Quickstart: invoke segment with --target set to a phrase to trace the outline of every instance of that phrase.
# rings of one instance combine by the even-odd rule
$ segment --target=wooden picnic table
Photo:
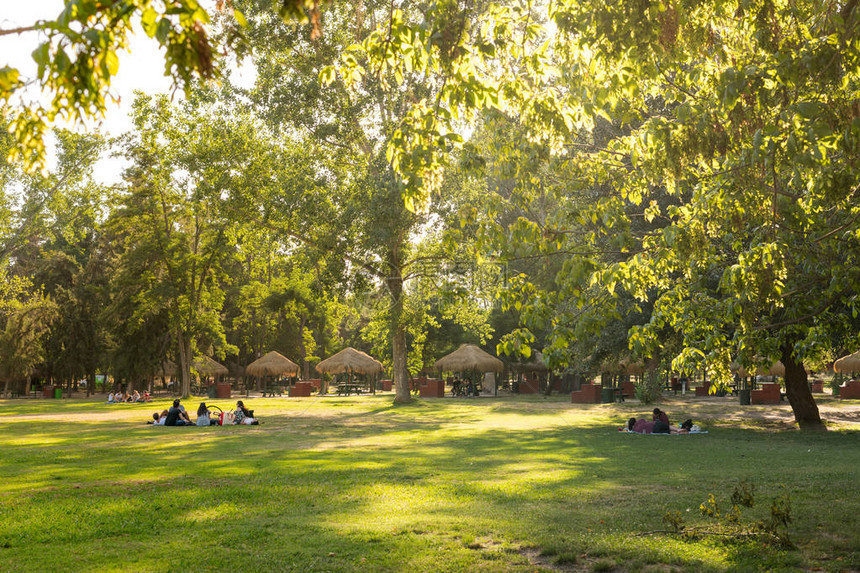
[[[284,386],[279,384],[267,384],[264,388],[262,393],[262,397],[266,397],[267,393],[270,397],[274,397],[276,393],[279,396],[283,396],[284,390]]]
[[[349,395],[352,393],[361,394],[365,388],[365,384],[347,383],[342,383],[337,386],[337,393],[340,395]]]

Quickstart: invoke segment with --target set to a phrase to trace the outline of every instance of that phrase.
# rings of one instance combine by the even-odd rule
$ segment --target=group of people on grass
[[[259,421],[254,416],[254,411],[247,409],[241,400],[237,401],[236,408],[233,412],[225,414],[213,414],[203,401],[198,408],[196,421],[192,422],[187,411],[179,399],[175,399],[171,408],[158,412],[153,412],[152,419],[147,422],[154,425],[173,426],[203,426],[233,424],[258,425]]]
[[[479,396],[479,391],[473,380],[470,379],[464,382],[458,377],[448,377],[446,383],[452,387],[452,396]]]
[[[637,419],[631,416],[626,426],[626,430],[630,432],[649,434],[682,434],[689,433],[693,428],[692,420],[688,419],[677,427],[671,425],[668,415],[659,408],[654,408],[652,415],[652,420],[649,421],[643,418]]]
[[[139,391],[135,390],[130,394],[127,392],[124,393],[120,391],[113,393],[108,392],[107,403],[111,404],[128,403],[149,402],[151,398],[149,392],[144,392],[142,396]]]

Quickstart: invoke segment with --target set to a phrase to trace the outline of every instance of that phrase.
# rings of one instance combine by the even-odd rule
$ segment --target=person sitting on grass
[[[164,425],[168,414],[168,410],[164,410],[160,413],[155,411],[152,416],[152,420],[147,421],[147,424],[158,425]]]
[[[183,412],[180,408],[180,399],[175,399],[172,406],[169,410],[164,425],[167,426],[181,426],[190,425],[186,418],[182,416]]]
[[[671,424],[667,414],[658,408],[654,408],[652,418],[654,422],[652,433],[670,433]]]
[[[112,404],[116,402],[115,401],[114,394],[111,392],[109,392],[107,398],[107,402],[108,404]]]
[[[184,406],[185,405],[180,404],[179,406],[180,414],[180,418],[184,420],[187,426],[188,425],[193,425],[187,412]]]
[[[259,424],[258,420],[253,417],[253,411],[246,408],[240,399],[236,404],[236,409],[234,413],[234,424],[258,425]]]
[[[131,397],[131,401],[134,403],[140,402],[141,398],[141,396],[138,390],[134,390],[134,392]]]
[[[210,413],[207,406],[206,406],[205,402],[201,402],[200,406],[198,407],[196,425],[199,426],[207,426],[211,425],[211,420]]]

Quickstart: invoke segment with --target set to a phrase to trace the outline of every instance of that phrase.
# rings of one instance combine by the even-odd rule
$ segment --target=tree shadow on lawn
[[[189,428],[107,427],[103,424],[54,425],[48,430],[35,425],[12,424],[22,445],[9,439],[0,465],[5,494],[18,494],[0,535],[15,556],[39,542],[98,548],[102,538],[134,537],[156,559],[142,564],[194,565],[158,548],[152,530],[196,552],[219,551],[223,562],[252,559],[249,569],[394,570],[468,569],[484,561],[464,541],[480,536],[497,540],[502,547],[540,546],[550,553],[601,553],[697,568],[729,568],[733,558],[728,548],[704,548],[692,553],[684,544],[618,543],[636,533],[663,528],[661,519],[668,509],[696,510],[711,492],[728,496],[734,483],[745,478],[771,494],[777,478],[795,488],[833,478],[834,470],[855,483],[858,476],[832,466],[858,460],[855,446],[840,435],[775,434],[739,428],[717,429],[708,435],[669,437],[620,434],[613,425],[586,427],[556,421],[556,427],[519,429],[502,426],[463,428],[463,419],[444,409],[421,410],[435,420],[413,420],[410,411],[377,409],[320,420],[309,414],[273,418],[260,427]],[[503,568],[527,566],[519,552],[492,556]],[[111,554],[95,550],[85,563],[88,568],[111,565]],[[824,523],[824,530],[837,535],[844,522]],[[825,490],[815,503],[836,503]],[[845,505],[844,516],[857,509],[855,501]],[[822,452],[809,457],[809,447]]]

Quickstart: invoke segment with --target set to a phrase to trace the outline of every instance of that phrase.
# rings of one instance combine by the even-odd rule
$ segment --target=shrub
[[[833,377],[830,383],[831,390],[834,397],[839,395],[840,387],[844,380],[843,374],[841,372],[837,372]]]
[[[662,385],[659,374],[655,369],[646,373],[639,381],[634,384],[636,398],[643,404],[649,404],[655,401],[660,397],[662,390]]]

